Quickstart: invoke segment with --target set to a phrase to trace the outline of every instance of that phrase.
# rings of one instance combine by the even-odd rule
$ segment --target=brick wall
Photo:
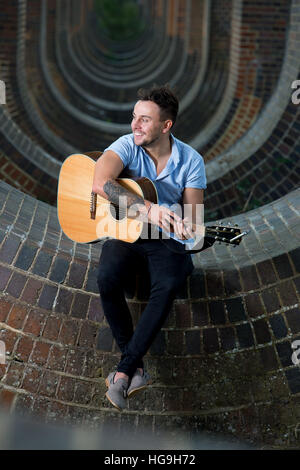
[[[210,55],[205,84],[193,106],[178,121],[176,135],[186,141],[192,138],[193,133],[204,127],[215,112],[224,93],[230,66],[238,69],[238,80],[231,106],[221,126],[217,128],[206,146],[199,148],[207,162],[225,151],[244,135],[254,123],[273,91],[281,68],[289,21],[290,1],[274,5],[267,2],[242,2],[241,26],[237,26],[232,15],[233,3],[226,0],[211,5],[210,41],[209,45]],[[247,209],[255,208],[285,194],[297,185],[298,173],[297,142],[293,136],[298,131],[297,126],[299,107],[289,105],[278,127],[256,154],[223,178],[209,185],[206,199],[207,221],[239,213],[252,192]],[[58,105],[47,87],[41,72],[38,54],[41,5],[38,0],[26,3],[26,74],[33,101],[45,125],[58,136],[82,151],[86,151],[103,148],[117,136],[90,129],[87,125],[78,122]],[[7,84],[8,110],[14,120],[32,141],[56,158],[63,160],[67,154],[55,150],[55,143],[45,142],[25,111],[19,95],[16,77],[16,43],[10,37],[17,34],[17,2],[11,2],[2,12],[4,26],[1,33],[6,45],[1,51],[4,78]],[[78,99],[78,107],[85,101],[66,90],[66,83],[55,62],[54,40],[56,2],[51,0],[48,4],[47,27],[48,31],[47,50],[49,65],[55,85],[70,101]],[[190,38],[190,53],[185,84],[180,89],[187,91],[192,84],[199,60],[202,42],[199,24],[199,5],[191,1]],[[238,62],[230,65],[228,51],[230,41],[240,36],[241,53]],[[18,155],[21,173],[26,165],[24,155]],[[184,4],[179,2],[179,22],[184,18]],[[267,186],[260,176],[268,174]],[[6,156],[17,159],[12,150]],[[108,119],[114,119],[114,114],[108,113]],[[52,203],[55,198],[49,197],[48,201]],[[38,195],[38,191],[32,191],[32,195]],[[297,44],[297,35],[293,40]],[[120,119],[117,112],[115,119]],[[164,75],[164,80],[170,78]]]
[[[291,362],[292,342],[299,338],[299,252],[295,235],[299,229],[298,191],[259,212],[249,213],[247,219],[238,217],[233,221],[253,230],[238,248],[215,247],[203,252],[194,259],[195,271],[177,296],[167,321],[146,357],[146,365],[154,380],[153,385],[137,398],[129,402],[128,408],[120,417],[104,398],[106,376],[118,362],[119,352],[104,318],[97,292],[96,273],[101,244],[79,246],[65,238],[60,231],[55,209],[1,183],[0,250],[0,339],[6,343],[7,364],[1,366],[0,398],[5,406],[17,412],[42,417],[48,422],[67,422],[95,426],[112,417],[122,426],[146,425],[150,421],[156,431],[169,427],[175,432],[179,422],[189,430],[199,431],[203,428],[228,434],[257,443],[285,445],[295,444],[294,428],[297,424],[298,396],[300,392],[300,369]],[[135,324],[147,300],[147,283],[144,279],[135,295],[128,300]],[[286,241],[284,250],[270,226],[279,228]],[[272,256],[262,256],[262,250],[272,252]]]
[[[258,207],[284,196],[299,185],[299,143],[298,139],[300,108],[291,102],[287,107],[274,131],[257,152],[253,153],[250,157],[225,175],[210,183],[207,192],[208,196],[206,200],[207,220],[225,217]]]
[[[239,71],[238,80],[233,103],[224,123],[218,130],[213,138],[206,146],[201,149],[207,160],[223,152],[242,136],[253,123],[257,117],[263,106],[270,97],[274,89],[282,66],[285,47],[286,34],[289,21],[290,7],[289,0],[279,3],[255,1],[243,2],[242,11],[242,25],[240,31],[235,32],[241,35],[237,47],[241,47],[240,61],[236,65]],[[220,17],[218,25],[222,32],[223,23]],[[223,44],[224,51],[229,49]]]

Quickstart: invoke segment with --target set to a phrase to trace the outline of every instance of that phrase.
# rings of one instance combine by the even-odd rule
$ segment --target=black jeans
[[[129,243],[118,240],[109,240],[104,243],[100,258],[98,280],[99,291],[104,312],[113,334],[122,354],[117,370],[132,376],[138,367],[143,367],[142,359],[148,350],[162,326],[169,313],[173,301],[179,289],[194,269],[190,254],[180,254],[172,252],[166,245],[179,244],[173,240],[145,239],[140,238],[134,243]],[[125,290],[129,280],[136,281],[135,273],[141,270],[142,265],[148,270],[150,277],[150,294],[148,302],[134,331],[130,312],[125,297]]]

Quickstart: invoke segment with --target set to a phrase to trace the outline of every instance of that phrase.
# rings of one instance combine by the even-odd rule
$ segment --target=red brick
[[[66,367],[65,372],[74,375],[82,375],[85,358],[85,353],[84,351],[76,350],[70,350],[68,355]]]
[[[4,291],[5,288],[7,284],[8,280],[10,277],[12,271],[9,269],[5,267],[0,266],[0,291]]]
[[[15,167],[10,163],[6,166],[6,174],[8,174],[13,171],[14,171]]]
[[[21,387],[24,369],[24,364],[17,362],[11,362],[8,367],[6,378],[4,379],[4,383],[13,387],[19,388]]]
[[[0,364],[0,379],[2,379],[3,378],[5,374],[7,369],[7,365],[5,364]]]
[[[32,404],[33,415],[40,419],[46,418],[47,414],[48,414],[48,410],[50,403],[49,399],[45,397],[39,396],[37,396],[34,401],[33,406]]]
[[[15,344],[19,336],[13,331],[3,328],[1,329],[4,331],[0,332],[0,340],[4,341],[7,354],[8,352],[10,353],[12,352]]]
[[[25,186],[25,187],[29,192],[32,191],[35,185],[35,183],[31,180],[29,178]]]
[[[0,302],[0,322],[5,322],[8,314],[13,304],[11,302],[1,299]]]
[[[27,362],[31,353],[33,346],[34,343],[32,339],[28,337],[21,337],[18,343],[18,345],[16,351],[17,358],[23,361]]]
[[[8,317],[7,324],[12,327],[17,329],[21,329],[27,315],[27,310],[25,307],[18,305],[14,305]]]
[[[37,365],[41,365],[44,366],[46,365],[49,352],[50,348],[50,344],[40,342],[36,342],[30,361]]]
[[[59,336],[59,341],[66,345],[75,345],[77,341],[77,338],[79,330],[79,325],[77,321],[75,320],[65,320],[62,326]]]
[[[62,320],[60,317],[50,316],[47,319],[46,325],[43,333],[43,337],[53,341],[57,340],[61,326],[62,322]]]
[[[11,406],[14,399],[16,395],[15,393],[9,390],[3,389],[0,392],[0,406],[6,409],[10,409]]]
[[[51,369],[52,370],[64,371],[67,355],[67,349],[54,345],[51,348],[49,356],[48,363],[47,367]]]
[[[59,386],[57,394],[57,398],[61,400],[71,402],[73,399],[75,386],[76,382],[73,378],[67,377],[62,377]]]
[[[25,181],[26,183],[27,179],[25,175],[23,175],[19,180],[20,185],[23,187],[25,186]]]
[[[91,400],[92,388],[92,387],[91,383],[83,381],[78,381],[76,384],[74,397],[74,401],[81,404],[89,404]]]
[[[89,310],[88,314],[88,318],[92,321],[99,322],[99,323],[103,321],[104,315],[103,309],[100,301],[99,298],[91,298]]]
[[[10,176],[13,180],[17,181],[18,178],[21,174],[21,172],[15,167],[14,171],[12,172]]]
[[[29,392],[36,393],[40,384],[41,374],[40,370],[32,367],[26,367],[24,374],[24,378],[22,388]]]
[[[29,304],[35,305],[40,294],[43,284],[39,281],[35,279],[29,279],[27,282],[21,298],[24,302],[31,303]]]
[[[46,315],[37,310],[33,310],[29,312],[29,313],[24,326],[23,331],[27,333],[30,333],[36,336],[40,336],[43,327],[46,320]]]
[[[55,395],[59,377],[55,373],[48,371],[46,371],[41,381],[40,389],[39,390],[39,394],[49,397],[54,397]]]
[[[96,341],[97,335],[99,328],[94,325],[89,323],[90,322],[83,322],[79,338],[78,345],[81,347],[85,347],[89,348],[97,346],[96,345]]]

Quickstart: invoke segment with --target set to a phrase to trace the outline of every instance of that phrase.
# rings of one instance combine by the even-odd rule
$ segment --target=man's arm
[[[185,188],[183,194],[184,216],[185,217],[191,218],[190,222],[194,224],[204,224],[204,213],[203,215],[204,207],[204,190],[196,188]]]
[[[194,238],[197,230],[197,235],[203,236],[204,232],[204,190],[196,188],[185,188],[183,194],[183,210],[184,224],[177,224],[177,232],[179,232],[180,236],[179,238],[185,239]]]
[[[138,205],[139,211],[146,215],[151,202],[144,199],[125,188],[116,181],[124,167],[123,163],[119,156],[115,152],[108,150],[97,160],[95,167],[92,191],[100,195],[111,202],[119,206],[123,204],[128,208],[134,205]]]
[[[100,195],[111,202],[123,208],[134,208],[130,214],[132,217],[136,217],[144,221],[148,221],[168,231],[174,225],[175,221],[179,222],[182,220],[178,215],[171,211],[166,207],[151,203],[151,201],[144,199],[123,187],[116,181],[124,167],[123,163],[119,156],[112,150],[108,150],[97,160],[95,167],[93,184],[92,189],[93,192]]]

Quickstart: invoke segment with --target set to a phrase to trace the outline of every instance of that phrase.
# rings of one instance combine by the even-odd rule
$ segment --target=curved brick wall
[[[94,427],[111,421],[119,430],[129,425],[137,430],[147,424],[157,435],[163,428],[169,432],[206,430],[228,434],[265,446],[299,447],[299,424],[300,369],[292,361],[292,343],[300,338],[299,305],[300,272],[299,251],[299,106],[290,101],[290,83],[299,77],[299,0],[276,2],[225,0],[219,2],[184,0],[145,2],[144,14],[151,14],[152,22],[139,39],[126,45],[113,44],[99,34],[91,38],[92,2],[66,1],[66,10],[59,13],[56,0],[8,2],[2,10],[0,78],[7,84],[7,104],[0,106],[0,340],[4,341],[8,352],[6,365],[0,365],[0,403],[10,410],[29,413],[49,422],[87,424]],[[230,221],[252,231],[236,249],[216,245],[194,257],[195,270],[175,301],[167,321],[145,360],[154,382],[144,393],[129,402],[129,407],[121,415],[114,411],[104,397],[106,376],[117,363],[119,354],[101,310],[96,283],[96,271],[102,244],[76,245],[61,234],[55,210],[57,179],[61,162],[70,152],[101,149],[121,133],[135,89],[135,77],[141,79],[144,70],[150,70],[156,47],[163,51],[167,44],[177,52],[165,70],[161,68],[156,80],[173,82],[179,88],[182,107],[175,134],[187,141],[196,142],[207,163],[206,222],[230,217]],[[136,292],[128,299],[135,323],[147,301],[147,279],[139,279]],[[102,95],[97,96],[99,84],[112,69],[126,77],[126,92],[120,92],[119,81],[103,85]],[[82,57],[96,74],[88,78],[75,65]],[[90,112],[83,91],[98,98]],[[68,77],[58,59],[58,53],[68,67]],[[111,47],[114,53],[114,60],[106,53]],[[98,112],[100,125],[94,125]]]
[[[155,430],[168,425],[175,433],[179,423],[188,430],[206,429],[230,434],[259,443],[283,445],[295,444],[295,430],[299,419],[297,414],[300,389],[300,370],[291,361],[293,341],[300,338],[299,311],[300,268],[299,261],[299,211],[300,191],[295,192],[261,209],[236,217],[233,221],[253,231],[238,248],[213,247],[194,258],[196,269],[177,297],[167,322],[146,357],[146,363],[155,383],[136,399],[129,402],[129,408],[120,415],[112,410],[104,397],[106,376],[118,361],[119,353],[103,316],[98,297],[95,276],[101,245],[79,246],[65,238],[60,231],[55,209],[1,183],[0,272],[1,285],[0,304],[0,338],[5,342],[8,354],[7,365],[1,367],[1,402],[19,412],[26,411],[50,421],[62,421],[90,424],[111,419],[126,425],[152,424]],[[138,319],[147,297],[147,282],[141,279],[138,292],[128,299],[134,320]]]

